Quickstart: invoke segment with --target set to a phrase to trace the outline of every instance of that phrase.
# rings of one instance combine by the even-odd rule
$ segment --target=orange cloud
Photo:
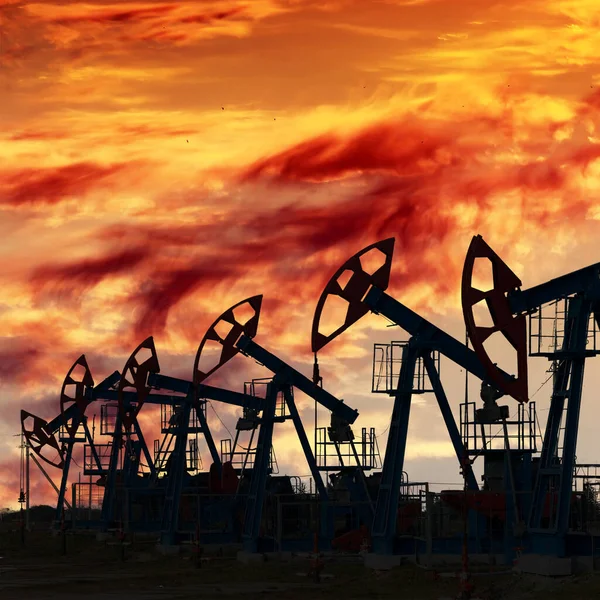
[[[79,162],[58,167],[42,169],[24,169],[5,172],[0,180],[0,205],[19,206],[25,205],[56,204],[66,199],[86,194],[93,190],[100,188],[110,189],[114,183],[113,176],[125,170],[126,164],[114,164],[106,166],[84,162]]]
[[[43,320],[32,320],[18,323],[11,328],[3,326],[4,337],[0,337],[0,381],[6,384],[10,383],[19,384],[25,388],[39,390],[44,381],[50,386],[60,378],[60,371],[57,378],[57,367],[60,369],[60,352],[64,344],[64,338],[61,332],[50,323]]]
[[[279,154],[257,162],[246,171],[244,179],[253,180],[262,175],[270,176],[286,181],[329,181],[350,175],[371,174],[381,174],[408,175],[422,164],[435,160],[445,149],[450,147],[452,139],[449,135],[437,135],[433,132],[428,132],[424,124],[413,126],[407,122],[395,123],[381,123],[344,139],[337,135],[329,134],[298,145]]]
[[[224,265],[213,259],[202,265],[173,270],[163,273],[155,273],[153,280],[139,295],[132,295],[131,299],[132,303],[139,311],[134,328],[135,334],[140,337],[151,332],[162,333],[165,328],[168,315],[171,309],[179,303],[185,297],[201,288],[209,288],[225,282],[239,267]]]
[[[282,317],[289,310],[285,304],[314,303],[335,264],[327,253],[347,256],[371,241],[392,235],[398,237],[400,265],[395,268],[393,281],[403,289],[428,289],[429,305],[453,292],[461,264],[453,250],[468,230],[498,230],[493,223],[503,209],[515,211],[515,221],[522,226],[562,226],[566,217],[583,223],[594,204],[592,199],[577,193],[579,179],[600,155],[600,144],[571,136],[557,142],[554,137],[558,127],[578,126],[577,116],[571,121],[550,120],[531,126],[537,135],[515,143],[517,155],[504,158],[498,154],[496,142],[514,134],[515,114],[509,110],[499,116],[483,114],[463,117],[457,122],[443,122],[438,118],[426,119],[427,109],[396,121],[379,123],[348,135],[328,134],[307,141],[249,165],[225,190],[231,195],[237,182],[251,196],[259,184],[268,196],[305,186],[306,193],[328,185],[331,200],[326,204],[261,204],[248,211],[224,210],[225,217],[195,225],[146,223],[112,226],[98,231],[98,239],[127,242],[132,249],[65,267],[47,265],[38,271],[37,279],[61,280],[63,286],[94,286],[113,273],[127,272],[134,284],[125,302],[136,310],[132,337],[163,333],[170,318],[183,302],[193,298],[216,314],[226,308],[227,288],[241,281],[244,291],[272,295],[274,313]],[[596,94],[581,103],[577,113],[595,120]],[[163,252],[150,263],[141,266],[149,252],[134,249],[159,244]],[[282,321],[272,317],[271,331],[284,335]],[[544,158],[538,155],[539,147],[545,144],[553,149]],[[224,235],[225,223],[238,233],[234,236]],[[219,293],[226,293],[219,305],[213,303]],[[516,227],[504,240],[512,239],[520,230]],[[553,202],[544,201],[548,193],[553,194]]]
[[[154,253],[151,247],[122,250],[104,257],[84,259],[76,262],[60,266],[56,265],[43,265],[35,269],[30,278],[31,283],[36,292],[52,291],[71,294],[76,293],[80,294],[93,287],[106,278],[115,275],[127,272],[139,265],[150,257]]]
[[[6,4],[0,9],[3,32],[3,97],[12,121],[0,140],[0,254],[3,258],[0,374],[12,400],[5,428],[17,428],[18,409],[59,386],[72,360],[85,351],[95,374],[121,368],[132,349],[148,334],[156,336],[162,371],[190,378],[194,351],[209,324],[228,306],[257,292],[266,295],[257,340],[308,374],[311,368],[309,337],[313,309],[327,279],[350,255],[376,240],[394,235],[397,241],[389,292],[426,316],[448,315],[460,334],[459,283],[464,255],[472,233],[481,233],[528,285],[595,260],[600,184],[600,80],[594,70],[600,47],[594,1],[456,3],[403,0],[383,3],[258,0],[254,2],[114,2]],[[365,408],[361,416],[386,429],[390,406],[369,397],[371,342],[385,330],[379,317],[366,317],[327,349],[326,384]],[[215,380],[239,391],[242,379],[269,373],[241,356]],[[415,413],[415,456],[427,441],[442,449],[441,431],[417,426],[428,419]],[[142,413],[149,438],[156,433],[156,414]],[[310,421],[310,402],[302,399],[303,414]],[[279,460],[291,445],[285,437]],[[215,432],[226,434],[216,419]],[[437,12],[445,4],[443,21]]]
[[[108,28],[118,37],[118,41],[125,44],[150,43],[184,45],[199,40],[225,35],[240,37],[248,35],[254,23],[269,16],[280,14],[286,10],[273,0],[259,0],[249,3],[216,0],[209,2],[134,2],[98,4],[82,3],[72,3],[60,6],[35,3],[26,5],[27,14],[45,23],[47,27],[45,36],[55,47],[73,50],[90,50],[102,44],[95,43],[95,35]]]

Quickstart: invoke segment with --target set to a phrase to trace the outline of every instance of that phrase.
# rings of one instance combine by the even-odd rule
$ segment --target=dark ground
[[[364,568],[359,557],[342,557],[325,562],[322,582],[317,584],[308,576],[309,560],[305,557],[296,557],[286,562],[273,561],[245,566],[237,562],[234,555],[218,557],[207,556],[199,569],[194,553],[189,552],[173,557],[160,556],[154,550],[153,542],[134,541],[134,545],[125,547],[125,561],[121,555],[122,547],[96,541],[94,536],[66,535],[67,554],[63,555],[63,536],[53,537],[46,531],[28,533],[23,547],[19,531],[5,531],[0,532],[0,600],[40,600],[80,598],[87,600],[128,599],[133,600],[168,599],[222,599],[242,597],[246,600],[265,599],[289,600],[381,598],[430,599],[455,598],[459,590],[458,580],[450,573],[438,574],[410,565],[384,572],[377,572]],[[554,579],[519,575],[512,572],[490,573],[487,567],[473,578],[476,588],[475,596],[487,600],[550,600],[600,598],[600,574]]]

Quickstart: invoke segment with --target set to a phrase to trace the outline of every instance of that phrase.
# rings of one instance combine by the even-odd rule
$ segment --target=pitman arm
[[[255,410],[260,410],[263,408],[261,399],[254,396],[227,390],[203,384],[198,384],[197,389],[198,397],[225,403],[241,407],[246,407]],[[151,373],[148,378],[148,383],[151,387],[155,387],[180,393],[187,394],[194,383],[188,381],[155,373]],[[154,395],[150,395],[150,397],[158,399],[166,396]],[[147,402],[155,403],[148,399]]]
[[[384,316],[401,327],[412,336],[418,337],[419,343],[439,352],[483,381],[488,381],[486,372],[477,355],[463,343],[457,340],[378,288],[372,287],[365,297],[364,302],[374,312]],[[506,377],[510,377],[507,373],[501,371]]]
[[[359,413],[322,388],[314,384],[311,380],[277,357],[266,350],[246,335],[242,335],[236,344],[236,348],[257,361],[275,374],[280,376],[290,384],[300,390],[337,416],[343,419],[350,424],[355,422]]]

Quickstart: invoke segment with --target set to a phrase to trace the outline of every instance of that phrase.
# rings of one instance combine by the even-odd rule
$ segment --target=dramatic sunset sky
[[[0,2],[0,506],[16,506],[19,489],[19,412],[22,407],[49,420],[58,413],[61,382],[73,362],[84,352],[96,382],[123,366],[131,351],[148,335],[154,335],[162,373],[191,378],[195,351],[209,324],[229,306],[250,295],[265,294],[257,341],[311,376],[310,328],[317,299],[330,276],[350,255],[381,238],[397,238],[389,293],[460,339],[465,339],[459,292],[462,266],[470,238],[479,232],[521,278],[525,287],[600,260],[597,243],[600,215],[600,14],[596,0],[237,0],[109,2]],[[319,354],[326,389],[361,411],[355,428],[376,426],[383,453],[392,399],[370,393],[372,343],[406,337],[382,318],[371,314]],[[459,482],[452,450],[433,396],[421,397],[412,412],[406,467],[412,480]],[[281,473],[308,474],[291,423],[276,430],[275,447]],[[241,391],[243,381],[269,372],[240,355],[207,383]],[[600,412],[590,393],[583,402],[578,461],[597,462],[593,444]],[[458,420],[464,373],[443,361],[442,375]],[[32,504],[53,501],[51,489],[32,471]],[[547,378],[544,359],[531,359],[530,394]],[[157,432],[156,414],[143,409],[141,415],[150,445]],[[549,398],[547,385],[535,398],[543,426]],[[307,429],[312,432],[312,402],[298,395]],[[236,411],[215,405],[226,426],[233,428]],[[592,361],[587,370],[586,390],[600,383]],[[215,438],[229,435],[209,410]]]

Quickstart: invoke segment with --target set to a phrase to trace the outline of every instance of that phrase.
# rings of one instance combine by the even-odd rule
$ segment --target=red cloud
[[[232,207],[222,220],[235,226],[235,236],[224,236],[222,227],[205,221],[174,226],[141,224],[107,229],[100,233],[100,239],[125,241],[134,249],[67,266],[48,265],[35,271],[35,283],[50,283],[81,290],[110,275],[139,267],[150,254],[145,247],[159,247],[139,289],[130,295],[129,302],[137,311],[132,329],[135,339],[161,334],[175,308],[193,293],[202,300],[215,297],[215,287],[226,295],[233,284],[250,295],[263,292],[272,304],[264,319],[276,341],[285,331],[295,307],[308,302],[312,308],[330,275],[345,258],[375,240],[394,235],[397,240],[396,261],[403,264],[393,270],[392,285],[402,288],[425,285],[433,301],[454,291],[462,261],[455,251],[473,231],[485,231],[489,215],[509,196],[523,224],[550,226],[584,218],[593,201],[578,194],[575,176],[600,155],[599,146],[584,139],[554,140],[555,126],[536,126],[536,136],[517,141],[510,140],[515,130],[513,111],[505,110],[500,117],[481,115],[444,123],[415,118],[379,124],[349,136],[321,136],[252,164],[241,176],[250,199],[244,212]],[[271,210],[268,193],[279,194],[282,189],[315,189],[314,181],[332,190],[327,204],[293,203]],[[493,160],[499,138],[519,152],[519,160]],[[253,180],[268,177],[267,201],[253,202]],[[197,328],[185,325],[186,319],[175,315],[172,323],[195,339]],[[199,315],[205,327],[228,306],[215,306],[210,315]],[[546,193],[552,193],[552,204],[541,201]],[[462,210],[469,210],[468,225],[464,224]],[[551,148],[540,161],[540,147]],[[593,96],[582,105],[589,107],[595,103]],[[352,182],[336,182],[353,175]]]
[[[53,23],[66,26],[83,23],[96,23],[100,24],[121,23],[128,23],[144,21],[154,19],[161,17],[176,10],[177,5],[176,3],[151,6],[140,6],[125,8],[119,8],[118,5],[112,5],[104,8],[100,7],[94,7],[91,11],[89,5],[79,5],[75,4],[73,8],[73,14],[53,18],[51,17],[47,20]]]
[[[42,204],[57,204],[66,199],[85,194],[100,187],[109,185],[113,176],[126,168],[126,164],[116,164],[105,166],[87,162],[81,162],[60,167],[52,168],[35,169],[31,168],[5,173],[2,177],[0,185],[0,204],[15,206]]]
[[[38,347],[32,346],[15,347],[12,340],[10,344],[4,344],[0,341],[0,381],[9,381],[18,380],[27,376],[36,367],[37,363],[42,357],[43,353]],[[2,348],[3,344],[6,347]]]
[[[26,130],[13,134],[7,138],[11,141],[44,141],[60,139],[64,139],[67,137],[67,133],[62,133],[50,131],[45,131]]]
[[[180,129],[175,129],[164,127],[159,127],[148,124],[141,124],[137,125],[128,125],[119,127],[118,131],[123,134],[127,135],[131,134],[137,136],[141,136],[145,137],[152,136],[178,136],[193,135],[198,132],[196,130]]]
[[[11,382],[26,386],[31,383],[38,384],[43,381],[50,385],[55,382],[57,366],[60,370],[60,353],[64,345],[64,339],[60,331],[55,328],[52,323],[44,321],[32,321],[18,325],[19,336],[10,337],[0,337],[0,381],[7,383]]]
[[[127,2],[97,5],[76,2],[60,7],[34,3],[26,6],[26,14],[41,21],[46,27],[44,37],[58,49],[66,49],[73,59],[96,52],[121,50],[124,45],[154,42],[180,44],[218,35],[240,35],[239,22],[250,24],[271,14],[278,14],[282,9],[276,2],[264,3],[255,7],[254,3],[236,2],[224,8],[223,2],[171,2],[167,3]],[[107,27],[114,33],[111,40],[101,39]],[[74,38],[64,36],[64,27],[76,33]]]
[[[563,166],[584,167],[600,156],[600,144],[586,140],[583,146],[569,140],[559,144],[552,137],[558,128],[568,125],[579,126],[581,115],[597,119],[600,115],[600,91],[595,91],[581,101],[573,121],[549,121],[540,125],[531,125],[529,138],[517,141],[519,130],[515,124],[517,110],[510,104],[516,101],[505,88],[500,88],[507,107],[500,115],[475,114],[455,121],[448,119],[443,121],[429,116],[429,107],[422,107],[418,115],[411,114],[401,120],[379,123],[351,135],[327,134],[303,142],[274,155],[256,161],[243,172],[240,178],[244,182],[266,179],[274,183],[325,182],[359,175],[396,178],[398,188],[404,187],[401,178],[407,178],[407,185],[411,186],[411,176],[444,174],[458,183],[468,178],[485,186],[495,185],[499,189],[524,187],[530,189],[560,189],[569,175]],[[487,163],[482,160],[497,149],[499,143],[525,154],[523,162],[514,164],[503,162]],[[425,180],[418,183],[426,187],[429,181]],[[540,162],[539,157],[543,152],[545,159]]]
[[[118,275],[131,270],[138,266],[154,253],[150,247],[139,247],[116,252],[104,257],[86,259],[63,265],[44,265],[36,268],[30,277],[30,281],[36,290],[52,289],[70,293],[75,292],[80,293],[96,285],[104,279],[113,275]]]
[[[196,14],[176,19],[180,23],[209,24],[212,22],[236,18],[247,13],[247,6],[240,5],[240,6],[235,7],[228,10],[223,10],[211,12],[204,14]]]
[[[266,175],[277,181],[328,181],[362,173],[407,175],[416,170],[422,170],[426,163],[436,161],[439,153],[452,147],[452,138],[449,133],[439,134],[427,131],[424,127],[412,126],[407,122],[377,124],[349,138],[344,138],[332,134],[318,137],[302,143],[276,155],[256,162],[244,174],[242,179],[248,181]],[[453,159],[458,161],[458,155]]]
[[[99,240],[111,242],[127,242],[145,245],[154,244],[161,247],[194,246],[198,245],[213,233],[216,225],[212,223],[207,224],[203,222],[184,225],[138,224],[135,226],[118,224],[104,229],[97,234]]]
[[[331,266],[321,253],[333,247],[344,247],[349,255],[379,237],[400,234],[405,252],[416,251],[430,245],[433,235],[441,242],[454,225],[452,220],[441,216],[433,221],[426,210],[427,198],[419,192],[417,182],[413,182],[413,195],[399,201],[391,189],[386,194],[383,187],[368,195],[363,195],[328,206],[308,208],[289,206],[270,214],[247,219],[241,226],[244,233],[242,242],[224,245],[217,229],[203,237],[205,246],[222,249],[219,257],[188,258],[189,267],[172,270],[159,266],[142,290],[131,297],[132,305],[139,307],[133,330],[137,338],[163,332],[171,310],[191,294],[213,294],[216,286],[227,286],[242,278],[255,293],[263,290],[269,297],[269,310],[277,312],[282,318],[273,320],[273,328],[281,333],[286,326],[285,314],[292,302],[315,302],[330,273]],[[438,268],[423,264],[411,276],[417,279]],[[214,317],[224,310],[228,306],[215,306]],[[307,264],[307,256],[320,257]]]
[[[132,297],[132,303],[140,308],[134,327],[135,336],[140,337],[161,332],[164,330],[169,312],[177,303],[202,286],[208,288],[224,282],[236,271],[235,267],[221,264],[213,260],[209,263],[163,273],[157,273],[153,282],[149,284],[147,288]]]

